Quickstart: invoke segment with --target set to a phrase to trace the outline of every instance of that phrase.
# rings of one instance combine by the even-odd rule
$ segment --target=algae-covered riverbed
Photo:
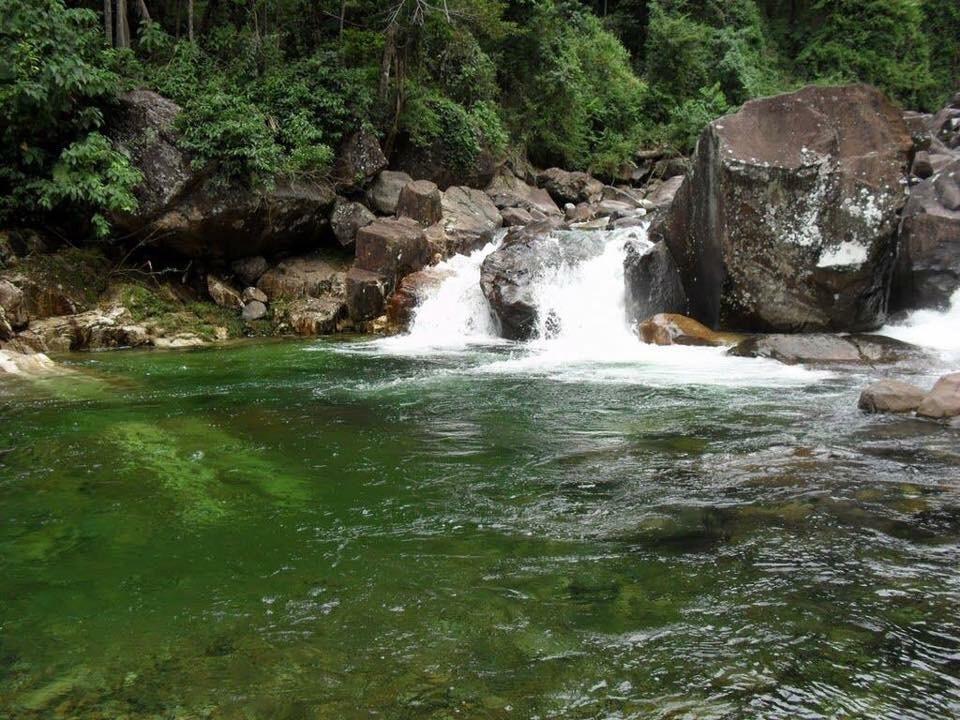
[[[131,352],[67,357],[77,374],[30,384],[3,381],[0,397],[0,718],[795,718],[800,717],[941,718],[960,715],[960,444],[957,431],[912,420],[862,417],[854,406],[864,376],[761,367],[755,376],[710,355],[707,367],[565,363],[561,369],[531,361],[531,350],[503,344],[436,354],[390,352],[389,346],[356,342],[268,342],[189,352]]]

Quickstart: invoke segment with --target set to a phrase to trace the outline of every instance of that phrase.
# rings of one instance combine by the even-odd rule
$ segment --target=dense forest
[[[84,212],[98,236],[110,235],[109,214],[132,207],[139,174],[100,132],[116,94],[136,86],[153,89],[183,106],[178,129],[196,164],[208,166],[230,182],[269,183],[279,176],[321,178],[329,174],[339,142],[360,125],[376,130],[388,155],[400,152],[427,152],[465,173],[483,154],[612,175],[642,147],[659,147],[688,153],[703,124],[752,98],[813,82],[864,81],[878,85],[905,107],[927,110],[939,107],[960,78],[960,4],[951,0],[487,0],[0,0],[0,126],[0,223],[22,223],[50,210]]]

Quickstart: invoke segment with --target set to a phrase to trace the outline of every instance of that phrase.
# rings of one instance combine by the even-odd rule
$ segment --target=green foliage
[[[91,227],[98,237],[109,234],[107,214],[130,211],[137,205],[132,191],[140,178],[125,156],[113,149],[105,138],[96,131],[104,121],[102,107],[122,83],[110,67],[115,61],[114,54],[104,48],[96,14],[87,10],[66,8],[61,0],[0,0],[0,44],[3,54],[0,64],[0,222],[26,222],[51,211],[92,215]]]
[[[807,77],[852,81],[860,80],[880,86],[901,102],[913,107],[929,106],[937,94],[930,64],[930,45],[923,31],[924,17],[919,0],[817,0],[812,7],[823,20],[796,61]]]

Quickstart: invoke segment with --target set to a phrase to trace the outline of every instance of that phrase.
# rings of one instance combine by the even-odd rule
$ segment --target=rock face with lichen
[[[896,246],[898,214],[905,202],[904,178],[912,143],[908,128],[896,107],[876,89],[862,85],[835,87],[809,87],[797,92],[748,102],[739,112],[712,122],[700,137],[691,173],[684,181],[665,221],[656,229],[678,265],[693,316],[711,327],[774,332],[856,331],[876,328],[884,321]]]

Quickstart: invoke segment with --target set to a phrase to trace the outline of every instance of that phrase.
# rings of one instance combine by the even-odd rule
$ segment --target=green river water
[[[0,718],[434,719],[473,718],[940,718],[960,717],[960,431],[913,420],[865,417],[855,407],[865,375],[845,373],[744,380],[629,367],[545,369],[515,361],[521,349],[500,345],[435,355],[391,353],[359,341],[255,342],[189,352],[129,352],[65,357],[75,373],[62,379],[0,382]]]

